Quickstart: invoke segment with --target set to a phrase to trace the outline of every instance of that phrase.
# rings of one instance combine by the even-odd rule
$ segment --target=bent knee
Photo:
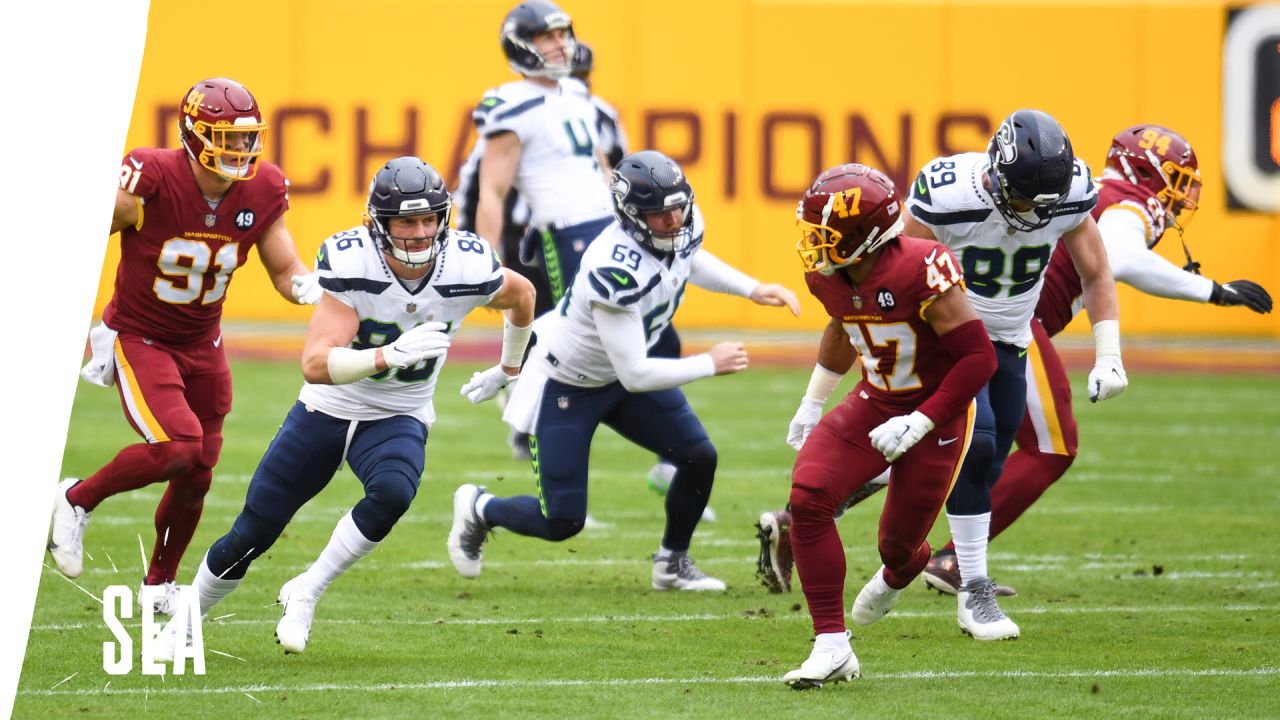
[[[585,518],[577,518],[573,519],[552,519],[548,521],[548,535],[547,539],[554,541],[562,541],[570,538],[576,535],[582,530],[585,525]]]
[[[202,440],[197,439],[192,440],[168,440],[155,443],[150,446],[150,451],[162,468],[162,472],[166,475],[178,475],[188,473],[198,465],[203,448]]]

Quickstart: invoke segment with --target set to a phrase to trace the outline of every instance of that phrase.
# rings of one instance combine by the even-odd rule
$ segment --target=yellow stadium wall
[[[1047,110],[1066,126],[1077,152],[1099,173],[1111,135],[1136,122],[1160,122],[1181,131],[1198,149],[1206,191],[1187,239],[1206,273],[1220,280],[1248,278],[1280,291],[1280,216],[1227,210],[1221,162],[1221,76],[1226,7],[1222,2],[896,2],[741,0],[582,0],[562,4],[596,54],[595,91],[618,106],[633,149],[657,147],[683,162],[708,221],[707,248],[762,280],[780,281],[805,295],[795,245],[794,206],[799,194],[819,169],[849,159],[876,165],[905,183],[935,155],[980,149],[1001,118],[1019,106]],[[496,39],[510,0],[385,0],[366,3],[332,0],[226,2],[211,11],[173,0],[152,0],[144,59],[127,146],[176,146],[175,107],[193,81],[217,74],[237,78],[256,94],[271,125],[267,158],[280,163],[293,183],[288,224],[306,261],[326,236],[359,223],[369,178],[391,156],[416,152],[451,177],[471,144],[468,113],[485,89],[513,79]],[[1153,299],[1121,288],[1123,327],[1127,333],[1280,336],[1280,317]],[[692,290],[678,319],[681,327],[739,326],[773,330],[816,329],[824,323],[820,306],[806,295],[800,321],[783,312]],[[236,274],[226,307],[228,320],[304,320],[310,312],[279,300],[256,259]],[[112,238],[95,309],[100,313],[110,296],[119,246]],[[1157,250],[1181,266],[1181,250],[1172,232]]]

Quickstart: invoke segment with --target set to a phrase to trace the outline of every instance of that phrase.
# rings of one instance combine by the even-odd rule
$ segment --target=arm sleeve
[[[1209,278],[1186,272],[1146,247],[1145,234],[1146,230],[1141,216],[1123,207],[1105,210],[1098,223],[1114,278],[1149,295],[1204,303],[1209,301],[1214,282]]]
[[[700,378],[714,376],[715,368],[712,358],[705,353],[678,359],[654,358],[647,357],[644,332],[639,315],[633,311],[622,311],[597,303],[592,303],[592,313],[600,339],[622,385],[628,392],[648,392],[676,387]]]
[[[714,292],[745,297],[750,297],[751,293],[760,283],[755,279],[730,266],[706,250],[699,250],[693,259],[690,269],[690,281],[696,286]]]
[[[956,327],[939,338],[944,348],[954,361],[952,368],[943,379],[939,387],[917,410],[938,424],[948,421],[964,410],[995,372],[997,365],[995,353],[981,320],[975,319]]]

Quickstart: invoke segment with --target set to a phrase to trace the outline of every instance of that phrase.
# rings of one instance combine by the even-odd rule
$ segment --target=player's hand
[[[1215,282],[1211,294],[1210,303],[1221,306],[1238,306],[1242,305],[1257,313],[1264,314],[1270,313],[1273,307],[1272,298],[1264,288],[1256,283],[1246,280],[1238,280],[1220,284]]]
[[[712,347],[708,352],[714,363],[716,375],[732,374],[746,369],[748,365],[748,357],[743,344],[739,342],[721,342]]]
[[[874,447],[883,454],[888,462],[894,462],[934,428],[934,422],[921,412],[915,411],[910,414],[891,418],[867,433]]]
[[[509,375],[499,364],[480,372],[473,373],[471,379],[461,387],[460,394],[470,400],[474,405],[494,398],[499,391],[517,380],[519,375]]]
[[[300,304],[314,305],[319,303],[323,296],[323,290],[320,285],[317,273],[308,273],[306,274],[292,276],[292,293],[295,300]]]
[[[439,322],[429,322],[413,328],[404,333],[391,344],[382,347],[383,358],[388,367],[400,369],[415,365],[427,359],[439,357],[445,353],[450,345],[450,338],[444,331],[446,324]]]
[[[1114,397],[1122,393],[1127,386],[1127,376],[1118,357],[1112,356],[1098,357],[1088,379],[1088,393],[1090,401],[1094,403]]]
[[[760,284],[751,292],[750,299],[757,304],[772,306],[785,306],[792,312],[793,316],[800,316],[800,305],[797,297],[792,291],[785,287],[777,284]]]
[[[821,419],[825,403],[808,397],[804,397],[789,425],[786,443],[793,449],[799,451],[814,428]]]

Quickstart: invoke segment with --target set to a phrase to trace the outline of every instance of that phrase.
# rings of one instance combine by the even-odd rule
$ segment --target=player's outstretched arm
[[[277,292],[285,299],[296,304],[316,304],[323,293],[313,275],[299,259],[294,242],[288,230],[282,214],[266,231],[257,244],[259,255]]]
[[[820,343],[817,363],[800,404],[789,425],[786,441],[789,446],[798,451],[821,419],[826,402],[853,364],[854,354],[851,342],[841,322],[833,317],[825,328]]]
[[[1088,378],[1088,395],[1092,403],[1119,395],[1127,386],[1127,377],[1121,361],[1118,316],[1118,302],[1115,285],[1100,232],[1092,217],[1088,216],[1079,226],[1063,235],[1061,241],[1066,243],[1082,283],[1084,303],[1093,327],[1095,339],[1095,365]]]
[[[628,392],[649,392],[678,386],[700,378],[740,371],[747,366],[747,356],[740,343],[719,343],[708,352],[677,359],[646,357],[647,347],[644,328],[639,313],[592,302],[592,314],[598,335],[621,384]]]
[[[689,281],[696,286],[709,291],[745,297],[760,305],[779,306],[786,306],[795,316],[799,316],[800,308],[798,300],[793,292],[785,287],[777,284],[763,284],[729,265],[708,251],[699,249],[691,264]]]
[[[532,330],[535,302],[535,288],[527,279],[511,270],[503,268],[504,277],[502,289],[491,300],[488,307],[505,311],[502,346],[499,363],[491,368],[473,374],[470,380],[461,387],[460,393],[474,404],[479,404],[496,396],[499,390],[508,386],[518,378]]]

